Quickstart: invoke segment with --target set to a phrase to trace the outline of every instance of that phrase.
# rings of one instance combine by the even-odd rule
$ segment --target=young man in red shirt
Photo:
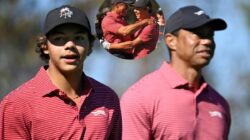
[[[134,59],[139,59],[143,58],[152,52],[156,47],[157,41],[158,43],[159,33],[159,27],[156,21],[157,21],[152,15],[152,6],[149,0],[136,0],[134,4],[134,12],[137,19],[137,22],[139,22],[145,19],[151,19],[155,22],[137,30],[133,36],[134,40],[133,41],[132,47],[133,45],[133,55]]]
[[[116,140],[121,138],[121,118],[119,100],[116,94],[113,90],[88,76],[83,73],[84,62],[86,58],[91,52],[94,39],[88,19],[84,12],[77,8],[67,5],[65,5],[52,10],[47,14],[44,26],[44,35],[38,38],[36,51],[40,54],[41,58],[45,60],[48,64],[40,68],[40,71],[33,78],[16,89],[9,94],[1,101],[0,108],[0,123],[1,127],[0,134],[0,139],[9,140],[26,139],[24,140],[35,139],[112,139]]]
[[[189,140],[227,140],[229,134],[231,119],[229,106],[226,100],[206,82],[202,74],[202,69],[207,65],[213,57],[215,48],[214,35],[214,31],[226,29],[227,25],[225,21],[221,19],[211,19],[201,8],[194,6],[187,6],[181,8],[169,17],[166,24],[165,37],[165,42],[168,47],[170,54],[170,62],[163,62],[161,68],[147,75],[126,91],[122,97],[121,102],[123,129],[122,140],[129,140],[133,139],[140,140],[178,140],[182,139]]]

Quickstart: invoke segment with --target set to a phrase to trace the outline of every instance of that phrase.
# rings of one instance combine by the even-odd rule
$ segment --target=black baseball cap
[[[119,3],[123,3],[130,4],[134,2],[131,0],[111,0],[112,5],[113,4]]]
[[[178,10],[170,16],[166,23],[165,32],[166,33],[171,33],[174,31],[181,29],[194,29],[202,26],[206,24],[209,24],[212,28],[214,30],[223,30],[227,28],[227,24],[226,23],[223,19],[217,18],[211,19],[201,8],[194,6],[186,6],[184,7],[183,7]]]
[[[134,7],[141,8],[146,8],[148,5],[149,1],[147,0],[136,0],[134,4],[133,5]]]
[[[52,30],[56,27],[63,24],[70,23],[77,24],[82,26],[87,30],[90,35],[91,33],[91,29],[89,21],[85,13],[79,9],[71,6],[69,5],[63,5],[48,12],[48,13],[45,20],[43,31],[44,34],[46,35]]]

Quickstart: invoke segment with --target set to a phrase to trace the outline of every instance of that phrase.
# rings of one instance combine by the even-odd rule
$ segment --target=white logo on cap
[[[62,8],[60,11],[60,18],[63,17],[66,19],[67,18],[68,18],[72,17],[73,13],[68,7],[64,7],[66,8]]]
[[[205,14],[205,12],[201,10],[200,11],[194,12],[194,14],[199,16],[203,14]]]

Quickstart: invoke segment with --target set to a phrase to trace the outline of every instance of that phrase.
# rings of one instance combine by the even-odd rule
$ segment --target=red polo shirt
[[[175,72],[170,65],[164,62],[160,69],[144,77],[125,92],[121,100],[121,104],[123,127],[123,140],[129,140],[133,139],[140,140],[148,140],[152,139],[159,140],[178,140],[182,139],[189,140],[227,140],[229,132],[231,119],[230,116],[229,106],[226,100],[220,95],[210,86],[203,82],[198,91],[194,93],[188,87],[188,82]]]
[[[23,139],[27,140],[31,139],[35,140],[50,139],[76,140],[83,139],[112,139],[116,140],[121,138],[121,121],[119,99],[113,90],[89,77],[84,76],[84,87],[83,94],[81,97],[81,106],[79,110],[73,101],[67,98],[65,94],[52,84],[44,68],[42,67],[36,76],[13,91],[2,100],[0,106],[0,122],[1,128],[0,135],[0,139],[9,140],[14,140]]]
[[[135,32],[135,38],[139,37],[142,41],[142,43],[136,46],[135,45],[134,53],[134,57],[135,59],[139,59],[144,57],[151,53],[156,47],[157,41],[158,43],[159,33],[159,28],[158,24],[154,23],[156,24],[152,24],[145,26],[146,27],[140,29]]]
[[[131,40],[131,39],[129,35],[127,36],[118,35],[117,32],[120,27],[128,25],[124,18],[113,12],[108,12],[104,18],[103,18],[101,26],[102,26],[103,33],[104,39],[111,43],[118,43]]]

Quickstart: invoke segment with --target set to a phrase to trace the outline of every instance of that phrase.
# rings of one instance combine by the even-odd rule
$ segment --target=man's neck
[[[82,77],[82,71],[71,73],[73,74],[64,74],[60,72],[55,69],[48,68],[47,71],[48,74],[53,84],[61,90],[70,97],[74,97],[80,94],[80,91],[83,90],[79,87],[82,87],[82,81],[81,83]]]
[[[148,19],[152,17],[148,14],[143,17],[137,20],[140,21],[146,19]]]
[[[200,87],[201,71],[200,69],[198,70],[194,68],[183,64],[177,63],[170,63],[170,64],[174,70],[190,84],[188,86],[194,91],[195,91]]]
[[[113,10],[109,13],[112,13],[116,15],[118,17],[123,17],[115,10]]]

